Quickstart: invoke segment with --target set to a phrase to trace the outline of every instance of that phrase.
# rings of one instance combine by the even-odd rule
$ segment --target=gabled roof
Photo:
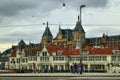
[[[14,50],[13,52],[12,50],[11,57],[16,57],[16,53],[17,55],[16,50]]]
[[[34,49],[36,48],[30,48],[32,49],[27,48],[26,50],[25,48],[25,55],[26,57],[31,56],[36,56],[37,52],[37,51],[41,51],[41,49],[39,48]]]
[[[57,52],[57,46],[54,44],[49,44],[51,45],[47,46],[47,47],[48,52],[51,56],[53,52]]]

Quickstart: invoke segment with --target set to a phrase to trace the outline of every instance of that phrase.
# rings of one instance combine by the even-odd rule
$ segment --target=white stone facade
[[[77,64],[80,62],[79,55],[62,55],[62,52],[56,53],[58,52],[52,52],[52,55],[50,55],[45,47],[44,47],[42,51],[37,51],[36,56],[30,56],[26,57],[25,54],[24,50],[20,51],[16,51],[16,57],[10,57],[9,62],[9,69],[27,69],[29,70],[36,69],[40,71],[44,71],[45,68],[50,69],[50,66],[53,66],[55,70],[63,71],[68,70],[68,71],[70,70],[70,66],[74,63],[78,63]],[[112,55],[106,54],[89,54],[89,50],[87,53],[82,55],[83,57],[82,61],[84,65],[84,71],[89,72],[101,71],[102,72],[108,72],[112,73],[113,72],[118,72],[116,73],[120,72],[120,54],[118,54],[114,53],[114,50]],[[84,53],[84,51],[82,52]]]

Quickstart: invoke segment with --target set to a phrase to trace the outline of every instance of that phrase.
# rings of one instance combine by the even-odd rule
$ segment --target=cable
[[[44,23],[42,24],[28,24],[16,25],[0,25],[0,27],[13,27],[26,26],[34,26],[43,25],[47,25]],[[84,24],[81,26],[120,26],[120,24]],[[60,24],[63,26],[75,26],[77,24]],[[53,25],[54,26],[58,25],[59,27],[59,24],[47,24],[49,25]]]

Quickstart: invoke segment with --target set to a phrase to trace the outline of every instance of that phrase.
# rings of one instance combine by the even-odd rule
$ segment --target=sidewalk
[[[120,73],[86,73],[80,74],[74,73],[76,74],[70,73],[7,73],[9,74],[4,73],[2,74],[0,74],[0,77],[120,77]]]

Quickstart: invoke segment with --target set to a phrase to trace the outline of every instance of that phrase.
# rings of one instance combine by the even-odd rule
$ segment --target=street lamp
[[[82,74],[83,70],[82,57],[82,27],[80,27],[80,42],[79,46],[80,52],[80,74]],[[80,26],[82,26],[82,19],[81,12],[83,7],[85,7],[85,5],[81,5],[80,8]]]
[[[80,21],[82,26],[82,14],[81,14],[83,6],[84,7],[86,7],[86,5],[81,5],[80,8]]]

